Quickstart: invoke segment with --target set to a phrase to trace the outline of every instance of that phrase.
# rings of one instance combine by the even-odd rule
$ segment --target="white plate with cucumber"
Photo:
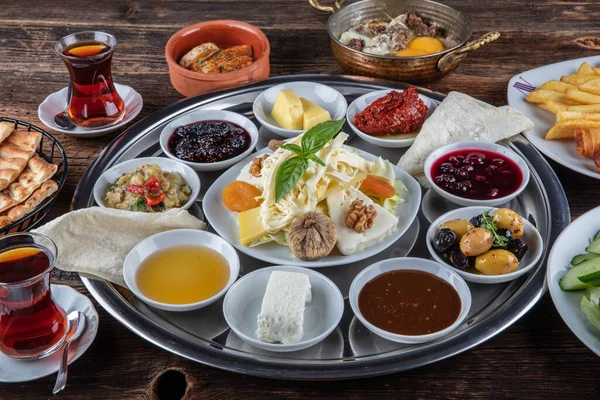
[[[552,299],[559,313],[567,325],[584,344],[600,356],[600,206],[583,215],[570,224],[561,234],[556,241],[548,259],[547,280]]]

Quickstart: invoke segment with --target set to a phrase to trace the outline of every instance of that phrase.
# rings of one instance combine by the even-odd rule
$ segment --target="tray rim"
[[[470,349],[498,334],[524,315],[542,296],[547,289],[545,277],[546,269],[542,265],[510,296],[509,300],[491,315],[498,315],[476,335],[472,335],[466,344],[456,338],[447,341],[435,357],[431,357],[431,349],[417,349],[417,353],[408,363],[398,364],[394,354],[380,359],[353,361],[351,356],[327,364],[327,360],[311,364],[275,362],[264,363],[260,360],[225,352],[211,346],[198,347],[183,335],[176,336],[166,328],[150,321],[129,303],[105,281],[81,277],[83,283],[97,301],[116,319],[139,336],[164,349],[188,359],[229,371],[270,378],[297,380],[337,380],[382,375],[414,368],[442,360]],[[172,118],[170,113],[183,113],[195,107],[247,92],[294,80],[309,80],[337,85],[344,84],[377,90],[385,87],[406,88],[409,84],[372,78],[319,74],[305,74],[275,77],[241,88],[191,97],[164,107],[130,127],[108,145],[84,174],[76,188],[71,206],[72,209],[87,207],[80,198],[86,182],[99,169],[104,169],[111,159],[118,157],[123,150],[123,144],[130,146],[163,121]],[[529,164],[531,156],[538,163],[537,167],[532,169],[532,173],[539,182],[545,182],[541,187],[547,203],[551,204],[553,210],[561,210],[552,214],[549,209],[545,210],[550,222],[547,243],[552,244],[560,232],[570,221],[569,205],[563,188],[555,173],[537,149],[520,135],[508,142],[511,148],[524,155]],[[445,98],[443,94],[419,87],[420,92],[439,102]],[[549,251],[549,246],[541,262],[545,265]],[[552,185],[552,192],[547,190],[547,185]],[[522,304],[517,304],[516,299],[520,299]]]

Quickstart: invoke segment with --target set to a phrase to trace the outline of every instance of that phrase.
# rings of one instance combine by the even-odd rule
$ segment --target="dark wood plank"
[[[190,391],[187,398],[211,399],[256,398],[295,399],[308,398],[356,399],[366,397],[389,398],[571,398],[575,397],[600,398],[599,360],[565,327],[547,294],[533,309],[508,329],[471,351],[419,369],[377,378],[340,382],[304,383],[266,380],[232,374],[186,360],[153,346],[130,332],[96,304],[100,315],[100,331],[89,352],[70,368],[69,386],[60,398],[152,398],[151,387],[154,379],[168,369],[177,367],[187,375]],[[120,41],[113,60],[116,81],[135,87],[144,97],[144,109],[138,120],[164,106],[182,98],[170,85],[163,47],[169,37],[180,28],[196,22],[213,19],[239,19],[258,25],[270,39],[272,75],[307,73],[344,73],[331,55],[326,28],[327,14],[314,11],[304,0],[115,1],[91,2],[84,0],[55,2],[6,0],[0,8],[0,114],[38,123],[36,106],[50,93],[64,87],[67,80],[65,68],[53,50],[54,42],[65,34],[86,29],[100,29],[113,33]],[[485,1],[453,0],[446,3],[467,13],[473,21],[475,37],[496,29],[503,34],[499,40],[471,54],[453,74],[426,87],[443,92],[459,90],[496,105],[506,104],[506,83],[516,73],[545,64],[597,54],[574,45],[572,41],[578,37],[600,34],[597,18],[600,13],[600,3],[593,1]],[[55,217],[67,211],[77,182],[85,170],[112,138],[84,141],[57,134],[69,157],[70,171],[67,183],[49,217]],[[600,183],[551,163],[563,183],[574,218],[599,204]],[[0,399],[49,398],[54,376],[24,384],[0,385]],[[53,275],[54,282],[68,284],[89,295],[76,275],[57,271]]]

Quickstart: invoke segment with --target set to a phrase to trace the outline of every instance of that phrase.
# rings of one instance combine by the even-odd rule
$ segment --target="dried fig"
[[[296,218],[291,225],[288,235],[288,243],[292,252],[297,258],[308,261],[312,261],[317,260],[326,256],[333,250],[337,240],[337,230],[335,224],[326,214],[310,211]]]

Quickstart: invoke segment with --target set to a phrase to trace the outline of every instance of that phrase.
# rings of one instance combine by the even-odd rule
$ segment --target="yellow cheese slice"
[[[305,98],[301,97],[300,100],[301,101],[304,113],[303,114],[303,128],[301,129],[307,130],[320,123],[331,120],[331,117],[328,111],[317,105],[311,102]]]
[[[290,88],[279,92],[272,110],[271,115],[280,126],[285,129],[302,129],[303,125],[303,108],[302,103],[296,94]]]
[[[253,242],[265,236],[267,232],[261,221],[260,214],[260,206],[252,209],[238,213],[238,218],[240,238],[240,243],[245,246],[247,246]]]

